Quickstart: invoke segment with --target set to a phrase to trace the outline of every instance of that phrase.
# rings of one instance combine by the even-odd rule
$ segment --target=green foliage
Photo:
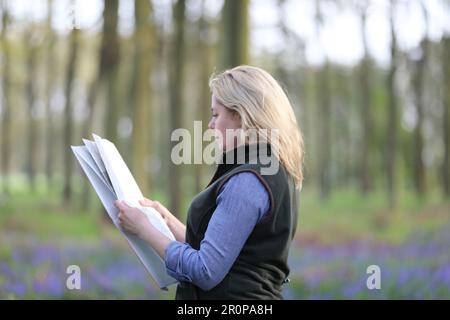
[[[414,193],[405,191],[400,194],[401,200],[397,209],[392,211],[388,209],[386,196],[381,189],[364,197],[356,190],[348,189],[343,189],[332,194],[329,199],[323,200],[316,193],[306,190],[302,191],[300,198],[300,205],[298,235],[307,239],[311,237],[321,242],[330,243],[350,240],[356,238],[370,239],[378,241],[401,242],[410,234],[419,229],[431,229],[449,220],[449,209],[450,203],[442,201],[438,193],[431,194],[426,199],[417,198]]]

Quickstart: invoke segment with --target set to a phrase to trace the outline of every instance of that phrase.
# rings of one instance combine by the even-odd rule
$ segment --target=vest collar
[[[269,156],[271,155],[271,149],[270,144],[264,143],[258,143],[256,144],[247,144],[236,147],[223,153],[215,173],[208,186],[210,185],[219,178],[231,170],[245,163],[258,163],[259,154],[262,153]]]

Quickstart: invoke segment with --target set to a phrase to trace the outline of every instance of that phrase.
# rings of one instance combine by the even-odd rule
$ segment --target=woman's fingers
[[[128,205],[119,200],[116,200],[114,203],[117,208],[119,209],[118,218],[119,221],[122,225],[125,221],[126,210],[130,207]]]
[[[152,207],[158,211],[162,211],[162,207],[161,203],[157,201],[153,201],[152,203]]]
[[[151,207],[153,203],[154,202],[146,198],[143,199],[138,202],[143,206]]]
[[[124,227],[124,219],[123,215],[121,211],[119,211],[118,218],[118,222],[121,227]]]
[[[156,201],[153,201],[145,198],[139,201],[139,202],[142,206],[151,207],[157,210],[160,209],[161,209],[162,206],[160,202]]]
[[[120,208],[121,205],[121,201],[120,200],[116,200],[115,199],[114,204],[120,211],[121,207]]]
[[[132,208],[125,202],[120,200],[116,200],[115,202],[114,200],[114,204],[119,210],[120,211],[125,211],[127,209]]]
[[[168,217],[165,207],[158,201],[153,201],[145,198],[139,201],[139,203],[143,206],[154,208],[166,221]]]

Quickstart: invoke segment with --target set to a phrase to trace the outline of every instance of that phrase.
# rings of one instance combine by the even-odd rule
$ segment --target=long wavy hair
[[[286,94],[276,80],[267,72],[260,68],[242,65],[212,76],[209,83],[212,93],[219,103],[231,111],[238,113],[241,118],[243,130],[256,129],[259,141],[265,141],[271,145],[274,154],[294,180],[296,188],[301,189],[303,177],[304,144],[302,135],[290,102]],[[277,128],[277,139],[272,139],[272,135],[266,133]]]

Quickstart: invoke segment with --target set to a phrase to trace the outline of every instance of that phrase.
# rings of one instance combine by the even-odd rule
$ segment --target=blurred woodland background
[[[178,127],[193,131],[193,121],[202,121],[205,130],[210,118],[209,78],[214,72],[245,63],[264,68],[277,78],[290,97],[306,142],[305,179],[301,194],[299,224],[291,256],[292,282],[285,288],[286,299],[395,298],[450,299],[450,31],[450,0],[209,0],[0,0],[1,29],[0,49],[0,298],[135,298],[146,299],[173,298],[173,288],[167,292],[156,291],[143,267],[102,211],[101,204],[75,160],[69,146],[80,144],[94,132],[116,143],[146,197],[161,201],[184,222],[190,199],[206,185],[215,168],[204,165],[174,165],[170,159],[172,145],[169,134]],[[73,264],[81,266],[83,287],[77,292],[65,287],[66,266]],[[382,290],[366,289],[366,268],[373,263],[382,269]]]

